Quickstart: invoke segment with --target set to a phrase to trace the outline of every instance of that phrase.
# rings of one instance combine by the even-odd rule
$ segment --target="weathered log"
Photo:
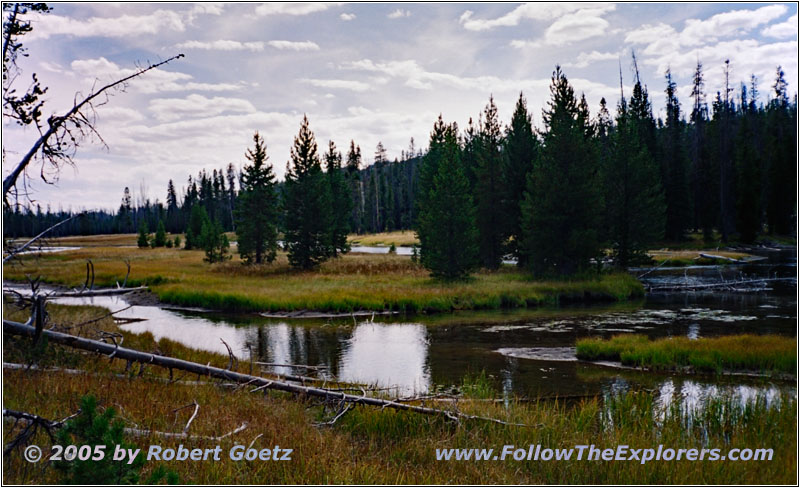
[[[125,294],[130,292],[143,291],[149,290],[147,286],[138,286],[140,287],[122,288],[112,288],[93,290],[87,290],[75,292],[55,292],[48,295],[48,298],[92,297],[99,296],[109,296]]]
[[[709,254],[703,253],[699,253],[699,256],[703,258],[729,261],[735,263],[744,263],[747,261],[743,260],[729,257],[718,255]]]
[[[649,286],[648,291],[677,291],[703,289],[724,288],[742,285],[748,285],[772,282],[788,281],[795,280],[795,278],[789,277],[782,277],[780,278],[766,278],[732,281],[724,281],[717,283],[696,284],[684,285],[669,285],[650,287]]]
[[[117,358],[179,370],[238,383],[247,383],[260,389],[269,389],[287,392],[295,395],[308,396],[351,403],[413,412],[426,415],[445,416],[454,420],[483,420],[501,424],[531,427],[524,424],[510,423],[497,419],[396,402],[372,397],[352,395],[342,392],[335,392],[322,388],[298,385],[261,377],[250,375],[170,357],[138,351],[98,341],[47,330],[42,333],[49,341],[75,348],[107,355],[113,354]],[[13,321],[3,320],[3,333],[32,337],[36,331],[33,327]]]

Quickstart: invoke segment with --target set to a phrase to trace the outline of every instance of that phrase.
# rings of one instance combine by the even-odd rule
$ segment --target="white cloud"
[[[234,51],[247,50],[255,52],[264,50],[264,43],[259,41],[253,42],[243,42],[231,40],[219,40],[206,42],[193,40],[194,41],[187,41],[176,45],[176,48],[183,49],[219,50],[224,51]]]
[[[341,14],[340,15],[340,19],[344,21],[348,21],[352,20],[356,18],[356,15],[352,13],[343,13]]]
[[[391,19],[396,19],[400,18],[409,17],[411,16],[411,12],[408,10],[396,9],[396,10],[388,14],[387,17]]]
[[[203,2],[203,3],[195,3],[189,13],[190,16],[195,15],[221,15],[224,9],[225,4],[221,2]]]
[[[348,90],[356,92],[364,92],[370,89],[370,85],[362,82],[349,80],[327,79],[302,79],[301,81],[316,87]]]
[[[164,10],[157,10],[149,15],[126,15],[110,18],[92,17],[85,20],[81,20],[52,14],[41,14],[31,15],[32,22],[35,26],[34,30],[26,36],[29,40],[38,39],[46,39],[55,35],[65,35],[77,37],[108,37],[117,38],[150,34],[156,34],[166,31],[184,32],[185,25],[180,15],[174,11]]]
[[[314,42],[310,41],[297,41],[277,40],[273,40],[268,42],[271,47],[282,50],[307,51],[317,51],[321,48]]]
[[[508,27],[518,25],[522,19],[535,20],[553,20],[572,12],[583,9],[601,10],[606,12],[615,10],[614,4],[600,3],[526,3],[515,8],[510,12],[500,17],[493,19],[472,19],[474,12],[467,10],[460,16],[459,21],[467,30],[482,31],[492,29],[496,27]]]
[[[562,16],[549,26],[545,32],[545,42],[550,45],[554,45],[558,46],[602,35],[603,35],[610,24],[600,16],[607,11],[603,9],[582,9],[576,12]]]
[[[191,94],[184,98],[165,98],[152,100],[148,108],[159,121],[167,122],[192,118],[216,116],[226,113],[256,113],[255,107],[247,100],[236,98],[218,97],[208,98],[198,94]]]
[[[243,85],[228,83],[200,83],[192,81],[192,75],[184,73],[160,69],[154,69],[139,77],[129,82],[131,89],[143,93],[149,94],[161,92],[190,90],[201,91],[230,91],[243,89]],[[101,58],[94,59],[76,60],[71,63],[71,69],[91,82],[98,80],[105,82],[115,80],[134,74],[137,70],[129,68],[123,68],[101,56]]]
[[[324,11],[334,6],[341,5],[338,3],[316,3],[294,2],[276,2],[272,3],[260,4],[255,10],[256,15],[260,16],[277,15],[286,15],[301,16]]]
[[[685,27],[681,33],[681,45],[700,45],[724,37],[744,34],[785,14],[787,10],[786,5],[770,5],[753,10],[736,10],[717,14],[705,20],[689,19],[685,21]]]
[[[782,23],[774,24],[762,30],[762,35],[775,38],[786,38],[797,37],[798,33],[798,19],[796,14],[795,14]]]
[[[574,62],[566,63],[562,66],[566,67],[584,68],[595,62],[619,59],[623,52],[599,52],[595,50],[588,53],[586,51],[579,54]]]

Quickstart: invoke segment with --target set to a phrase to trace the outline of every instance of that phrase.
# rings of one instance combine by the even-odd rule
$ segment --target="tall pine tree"
[[[294,140],[290,160],[287,164],[284,203],[286,212],[285,221],[285,238],[289,261],[292,266],[301,269],[311,269],[316,267],[331,255],[331,199],[329,186],[322,169],[313,132],[310,129],[308,120],[305,115],[300,130]]]
[[[475,191],[477,208],[477,222],[479,234],[480,254],[482,265],[489,269],[496,269],[500,267],[503,258],[505,237],[504,226],[504,185],[502,143],[501,129],[496,106],[492,97],[483,112],[483,124],[480,129],[477,155],[477,174]]]
[[[342,166],[342,155],[337,150],[333,141],[329,141],[328,151],[325,155],[327,178],[331,196],[332,219],[331,224],[330,235],[332,257],[336,257],[340,253],[345,253],[349,251],[350,247],[347,241],[347,237],[350,227],[350,215],[352,202],[349,189]]]
[[[539,161],[528,179],[522,210],[522,236],[520,248],[529,269],[537,275],[566,275],[575,273],[590,267],[590,259],[599,255],[600,246],[597,236],[602,199],[597,167],[598,153],[592,140],[586,137],[584,123],[580,120],[578,106],[574,91],[558,65],[552,76],[550,89],[551,98],[543,114],[545,129]]]
[[[267,163],[266,144],[257,131],[253,135],[254,147],[247,150],[245,157],[251,162],[243,167],[240,192],[236,208],[234,213],[239,254],[246,263],[260,264],[264,262],[272,263],[276,257],[278,232],[277,228],[279,213],[275,178],[272,165]],[[227,194],[225,199],[231,198]]]

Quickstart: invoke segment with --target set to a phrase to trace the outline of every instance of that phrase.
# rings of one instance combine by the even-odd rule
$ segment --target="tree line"
[[[550,99],[542,114],[543,128],[535,128],[523,94],[519,98],[509,125],[502,127],[492,97],[476,123],[471,118],[464,131],[440,118],[434,125],[426,152],[415,147],[413,139],[400,160],[389,161],[382,143],[376,146],[373,165],[364,166],[360,147],[352,140],[344,156],[332,141],[321,155],[306,117],[294,143],[284,182],[277,182],[262,138],[256,133],[244,167],[238,171],[234,165],[189,177],[180,199],[171,180],[164,204],[143,198],[134,206],[129,188],[125,188],[117,214],[103,211],[87,212],[59,230],[63,234],[133,232],[143,223],[152,230],[162,224],[169,233],[186,233],[186,246],[201,247],[205,219],[224,231],[236,231],[240,252],[247,263],[274,260],[281,232],[292,263],[305,268],[347,251],[346,234],[415,229],[419,233],[422,261],[436,276],[462,277],[478,267],[497,269],[505,258],[513,258],[536,274],[572,274],[599,264],[609,256],[619,267],[642,261],[649,245],[662,240],[677,242],[698,231],[710,242],[717,232],[722,240],[752,243],[762,233],[786,235],[794,231],[796,175],[796,96],[790,101],[784,74],[779,67],[766,104],[760,104],[756,77],[734,87],[729,78],[730,64],[725,62],[725,83],[708,104],[702,64],[698,62],[692,81],[691,107],[682,108],[677,96],[677,86],[669,70],[664,77],[665,117],[654,118],[650,93],[636,72],[631,94],[621,92],[616,107],[609,107],[604,97],[593,116],[583,95],[578,97],[562,70],[557,67],[551,80]],[[30,235],[65,216],[17,206],[5,208],[5,236]]]

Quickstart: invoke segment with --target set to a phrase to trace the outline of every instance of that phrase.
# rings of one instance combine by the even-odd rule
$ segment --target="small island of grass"
[[[607,360],[620,361],[623,365],[661,370],[667,370],[679,368],[690,368],[699,372],[755,372],[769,374],[794,374],[796,370],[796,338],[773,335],[761,335],[745,334],[692,340],[685,337],[671,337],[652,340],[643,335],[621,334],[606,340],[598,338],[579,339],[576,346],[577,359],[593,361]]]

